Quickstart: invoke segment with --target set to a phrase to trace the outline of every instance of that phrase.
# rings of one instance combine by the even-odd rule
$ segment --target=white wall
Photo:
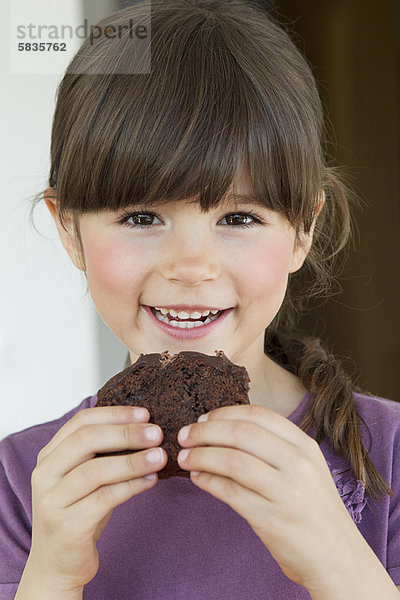
[[[81,402],[83,398],[96,392],[103,378],[99,365],[97,344],[99,323],[90,296],[85,296],[86,282],[83,275],[73,266],[60,242],[54,225],[44,205],[36,209],[35,220],[44,237],[34,231],[28,221],[29,197],[46,187],[49,168],[50,132],[56,88],[62,74],[17,74],[10,72],[8,61],[9,25],[9,2],[0,2],[0,87],[0,133],[1,137],[0,162],[0,429],[0,438],[13,431],[60,416]],[[63,13],[71,24],[83,18],[80,0],[68,0],[64,5]],[[13,4],[13,11],[21,7],[21,23],[24,19],[24,3],[19,0]],[[54,0],[40,0],[42,10],[46,2],[54,6]]]

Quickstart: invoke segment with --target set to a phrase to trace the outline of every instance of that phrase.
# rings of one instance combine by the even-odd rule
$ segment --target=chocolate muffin
[[[160,480],[175,476],[190,478],[189,472],[181,469],[177,462],[177,455],[181,448],[177,440],[177,435],[181,427],[197,421],[200,415],[222,406],[245,404],[249,404],[248,392],[250,379],[245,367],[235,365],[227,358],[222,350],[215,350],[216,357],[193,351],[183,351],[171,356],[167,350],[161,353],[141,354],[136,362],[113,377],[98,391],[96,406],[127,405],[146,407],[150,413],[150,422],[159,425],[163,431],[164,437],[161,445],[168,454],[168,463],[158,474]],[[109,453],[116,454],[135,452],[131,450]]]

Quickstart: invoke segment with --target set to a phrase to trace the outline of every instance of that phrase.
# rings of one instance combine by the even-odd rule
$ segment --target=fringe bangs
[[[155,6],[152,17],[152,66],[150,74],[78,75],[71,72],[76,66],[73,60],[59,87],[57,105],[53,124],[51,186],[56,188],[61,220],[67,210],[81,213],[106,210],[116,211],[129,206],[142,205],[151,206],[174,200],[194,200],[204,212],[222,202],[244,164],[249,170],[256,201],[267,208],[284,213],[293,226],[310,228],[323,174],[323,160],[320,139],[322,110],[315,84],[307,65],[299,60],[296,53],[286,55],[279,51],[278,37],[291,44],[285,33],[271,22],[270,28],[263,28],[259,20],[249,21],[249,13],[258,11],[235,2],[219,4],[217,10],[207,13],[206,8],[213,2],[178,3]],[[142,11],[139,4],[114,14],[114,21],[122,20],[127,12],[133,15]],[[86,40],[74,60],[82,61],[92,49]],[[241,22],[240,14],[230,15],[229,4],[240,6],[248,18]],[[182,4],[188,17],[177,21],[176,12]],[[127,51],[124,40],[120,40],[122,54]],[[254,58],[260,51],[263,55],[258,65]]]

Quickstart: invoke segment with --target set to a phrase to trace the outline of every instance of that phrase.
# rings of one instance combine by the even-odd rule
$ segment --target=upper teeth
[[[184,311],[179,312],[179,313],[173,310],[160,307],[153,307],[157,310],[161,311],[162,314],[165,315],[169,314],[170,316],[179,318],[180,319],[198,319],[201,317],[207,317],[210,313],[214,315],[220,311],[216,310],[208,310],[208,309],[201,313],[199,312],[188,313]]]

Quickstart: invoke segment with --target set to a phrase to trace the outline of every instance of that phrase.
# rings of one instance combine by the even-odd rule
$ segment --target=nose
[[[196,230],[181,232],[173,239],[169,239],[168,248],[165,253],[162,268],[162,272],[164,277],[172,281],[178,281],[187,285],[193,286],[203,282],[217,279],[221,271],[221,254],[218,250],[217,244],[212,239],[212,235],[204,232],[199,232],[196,227]]]

